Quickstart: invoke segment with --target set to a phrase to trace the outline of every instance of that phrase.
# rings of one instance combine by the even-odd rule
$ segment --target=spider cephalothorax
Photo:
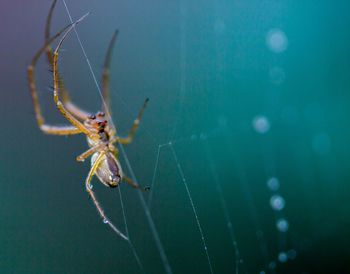
[[[108,126],[108,121],[105,117],[105,113],[103,112],[99,112],[95,114],[97,115],[91,115],[84,121],[84,125],[90,129],[92,133],[93,132],[98,135],[100,140],[104,141],[108,141],[110,137],[110,129]]]

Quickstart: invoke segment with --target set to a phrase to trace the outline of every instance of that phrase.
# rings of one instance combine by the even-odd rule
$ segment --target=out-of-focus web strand
[[[219,198],[224,215],[227,227],[228,228],[232,246],[233,246],[234,251],[235,255],[235,273],[238,274],[239,272],[239,265],[244,262],[241,258],[240,252],[238,246],[232,223],[227,206],[227,205],[219,179],[216,169],[216,167],[212,159],[212,155],[209,144],[209,143],[206,137],[204,141],[205,150],[207,159],[214,182],[216,185],[217,190]]]

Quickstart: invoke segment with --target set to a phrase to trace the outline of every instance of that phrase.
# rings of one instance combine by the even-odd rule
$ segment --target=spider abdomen
[[[96,170],[96,174],[100,181],[105,185],[111,187],[117,187],[121,181],[121,180],[123,176],[121,166],[119,162],[116,158],[111,152],[107,151],[108,152],[102,152],[105,154],[100,157],[102,157],[101,161]],[[91,159],[91,164],[92,166],[95,162],[100,153],[98,152],[94,154],[93,155]]]

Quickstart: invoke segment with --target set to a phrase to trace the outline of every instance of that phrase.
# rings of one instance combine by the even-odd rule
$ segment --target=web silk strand
[[[208,250],[206,242],[204,235],[199,219],[193,200],[190,192],[188,186],[185,176],[183,171],[172,143],[169,143],[177,168],[182,180],[186,190],[187,194],[188,197],[191,204],[192,210],[196,220],[197,226],[201,236],[202,245],[203,245],[208,263],[210,269],[210,273],[213,274],[213,270],[211,260],[209,256]]]

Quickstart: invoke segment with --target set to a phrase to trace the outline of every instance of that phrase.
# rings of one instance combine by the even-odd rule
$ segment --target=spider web
[[[249,262],[243,259],[241,248],[238,243],[235,229],[235,220],[231,217],[232,212],[224,190],[226,186],[221,184],[225,181],[219,171],[220,161],[216,159],[217,151],[215,144],[218,140],[223,141],[229,155],[236,155],[234,149],[231,144],[234,138],[225,118],[220,117],[216,127],[208,131],[193,133],[188,136],[178,136],[182,115],[188,102],[188,89],[187,54],[187,26],[186,21],[188,17],[186,2],[180,1],[180,36],[179,61],[181,70],[177,104],[178,108],[175,120],[171,125],[170,136],[166,142],[161,142],[141,123],[140,127],[152,140],[156,147],[151,184],[151,191],[147,196],[136,190],[139,202],[147,220],[148,228],[153,238],[161,263],[163,271],[168,274],[179,271],[176,261],[177,256],[170,252],[171,249],[167,243],[170,237],[158,223],[161,214],[154,211],[160,206],[160,184],[166,183],[158,177],[167,177],[164,173],[169,169],[176,172],[178,178],[173,182],[177,191],[182,191],[187,198],[180,210],[185,208],[191,212],[192,223],[190,226],[195,234],[191,236],[197,238],[196,248],[199,253],[196,257],[201,265],[200,269],[204,269],[208,273],[217,273],[222,270],[218,256],[225,254],[226,261],[223,265],[230,265],[229,270],[224,268],[224,272],[237,273],[246,273]],[[257,207],[254,200],[253,193],[247,180],[245,172],[238,172],[238,182],[243,194],[246,208],[252,221],[262,260],[260,264],[261,273],[265,273],[265,269],[274,273],[277,264],[295,256],[295,250],[287,250],[286,235],[289,225],[281,209],[275,210],[275,217],[281,253],[271,255],[263,232]],[[203,208],[198,203],[198,195],[192,195],[197,189],[200,182],[196,182],[190,159],[186,159],[186,150],[193,146],[197,146],[203,157],[203,164],[212,183],[210,193],[206,193],[206,198],[214,196],[219,206],[226,229],[221,228],[228,240],[229,250],[221,250],[220,253],[213,251],[211,247],[215,245],[215,236],[211,232],[209,240],[208,231],[215,231],[215,224],[209,224],[203,225],[202,218],[208,218]],[[129,229],[129,220],[124,201],[123,188],[119,186],[118,190],[124,226],[113,229],[127,241],[140,273],[152,273],[145,265],[145,261],[138,250],[143,249],[133,243],[134,236]],[[266,178],[268,189],[272,194],[270,202],[273,207],[280,207],[284,202],[283,197],[278,194],[279,182],[277,178],[271,176]],[[74,30],[86,62],[99,94],[102,98],[101,91],[94,70],[87,53],[76,29]],[[127,153],[123,146],[119,144],[119,149],[128,172],[133,181],[139,182]],[[244,170],[238,156],[233,156],[233,163],[235,170]],[[62,0],[70,21],[73,22],[70,10],[65,0]],[[121,102],[128,110],[127,115],[133,115],[125,101],[118,96]],[[176,237],[185,238],[184,242],[190,244],[189,234],[185,235],[181,234]],[[217,60],[220,60],[220,46],[217,44]],[[266,167],[266,174],[274,174],[270,167]],[[216,78],[220,78],[220,72],[219,63]],[[219,29],[222,27],[220,21],[216,23]],[[163,161],[170,161],[167,165],[162,164]],[[190,246],[182,246],[183,251]],[[178,217],[177,221],[182,223],[182,219]],[[123,270],[116,269],[118,273]],[[266,151],[264,155],[270,155]],[[274,162],[269,159],[269,163]],[[165,187],[169,187],[168,183]]]

